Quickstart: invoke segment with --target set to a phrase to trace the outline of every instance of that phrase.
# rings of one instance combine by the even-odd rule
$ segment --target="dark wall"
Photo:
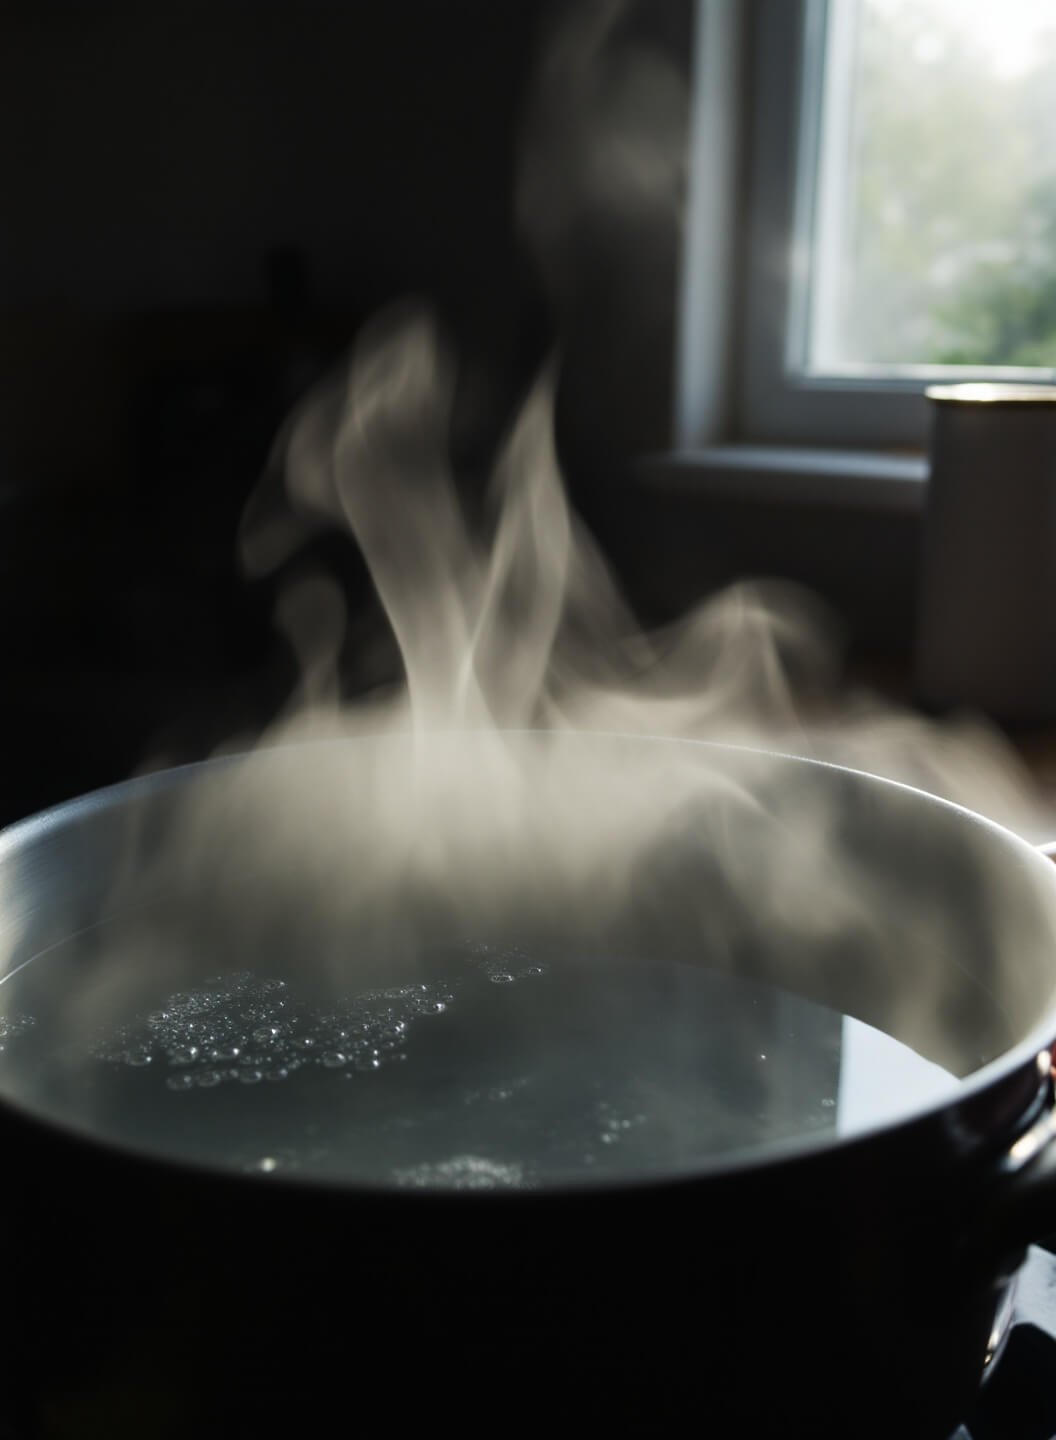
[[[0,271],[4,419],[1,456],[6,483],[22,486],[117,485],[127,474],[130,388],[172,351],[214,352],[258,348],[278,289],[296,304],[296,275],[275,267],[276,252],[292,253],[304,268],[313,320],[332,341],[393,294],[422,291],[496,332],[514,323],[517,260],[512,225],[513,143],[525,79],[535,53],[539,5],[534,1],[363,4],[171,0],[150,4],[55,4],[6,8],[0,79],[5,125],[5,220]],[[108,474],[88,472],[106,454]]]
[[[472,351],[511,371],[540,309],[514,240],[512,174],[517,120],[536,45],[540,6],[534,1],[355,4],[314,0],[34,3],[4,6],[0,60],[5,225],[0,230],[0,582],[9,622],[5,739],[27,762],[8,769],[3,817],[126,773],[159,743],[208,747],[227,727],[265,717],[289,678],[270,626],[271,595],[240,582],[234,564],[236,522],[281,420],[298,394],[340,356],[364,318],[388,299],[413,291],[431,297]]]
[[[0,155],[4,177],[4,222],[0,233],[0,590],[8,617],[9,688],[2,738],[25,762],[9,768],[0,819],[127,773],[147,755],[185,758],[274,710],[290,680],[289,660],[270,628],[271,590],[244,584],[233,565],[237,521],[281,421],[298,395],[341,356],[364,319],[390,298],[417,292],[436,306],[461,355],[466,465],[483,464],[529,376],[558,338],[566,351],[560,411],[563,449],[588,511],[633,452],[666,440],[679,235],[677,209],[690,12],[688,0],[631,7],[592,50],[572,23],[571,62],[541,108],[539,62],[580,13],[598,18],[606,7],[536,0],[388,0],[382,5],[316,0],[95,0],[12,0],[0,17]],[[622,156],[665,154],[663,194],[623,204]],[[354,560],[338,548],[324,557],[343,573],[353,606],[370,599]],[[597,174],[590,156],[596,127],[617,139]],[[537,161],[526,193],[517,147],[530,141]]]

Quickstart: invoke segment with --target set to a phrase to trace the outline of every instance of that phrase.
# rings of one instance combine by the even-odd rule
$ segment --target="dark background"
[[[704,505],[643,493],[629,461],[668,443],[680,237],[672,217],[580,216],[546,255],[526,242],[513,205],[517,152],[538,82],[539,60],[574,7],[548,0],[390,0],[377,5],[306,0],[155,0],[151,5],[24,0],[4,7],[0,31],[0,103],[4,220],[0,241],[0,561],[6,640],[0,821],[128,774],[140,766],[201,756],[230,734],[265,724],[293,683],[292,660],[270,624],[276,592],[288,575],[249,584],[235,570],[236,525],[282,420],[298,396],[344,354],[364,319],[394,297],[422,295],[435,307],[461,355],[454,445],[470,491],[536,367],[559,340],[564,356],[558,412],[559,445],[573,498],[614,559],[642,616],[662,619],[737,573],[796,573],[797,540],[824,538],[825,517],[800,508],[763,527],[750,506]],[[691,31],[690,0],[652,0],[616,26],[610,40],[687,79]],[[349,687],[380,677],[357,672],[355,644],[377,622],[369,586],[349,541],[325,535],[295,565],[322,565],[341,578],[353,614]],[[863,550],[881,568],[905,548],[902,520],[862,530]],[[831,590],[859,583],[861,564],[844,532]],[[553,154],[564,149],[558,117]]]

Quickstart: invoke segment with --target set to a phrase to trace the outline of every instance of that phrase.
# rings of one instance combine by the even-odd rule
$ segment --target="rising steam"
[[[796,752],[911,781],[1007,819],[1026,820],[1030,790],[996,738],[976,725],[938,728],[856,696],[836,698],[832,624],[816,601],[789,586],[743,584],[705,602],[678,623],[649,634],[638,626],[596,546],[566,503],[553,441],[554,367],[545,368],[517,416],[494,468],[483,527],[468,522],[445,454],[454,366],[427,314],[402,307],[364,330],[341,380],[306,400],[281,441],[291,507],[282,521],[259,509],[247,518],[242,549],[247,569],[258,575],[281,563],[320,518],[348,527],[362,552],[402,654],[406,684],[343,705],[337,669],[343,616],[336,590],[323,579],[300,581],[280,603],[280,622],[301,657],[303,682],[266,742],[352,741],[313,747],[311,764],[297,744],[266,770],[235,770],[190,806],[173,843],[195,892],[223,911],[228,887],[218,851],[268,879],[265,896],[238,925],[262,938],[300,915],[294,949],[317,953],[329,931],[359,935],[358,949],[406,963],[426,934],[471,935],[559,930],[565,939],[648,931],[648,942],[733,964],[747,933],[780,935],[786,956],[835,945],[945,955],[968,944],[941,888],[904,906],[904,885],[848,839],[843,795],[829,783],[806,783],[767,751]],[[912,988],[912,1013],[936,1013],[923,966]],[[921,1048],[950,1059],[929,1020]],[[688,891],[671,878],[698,866]],[[664,741],[719,741],[724,748]]]
[[[253,576],[274,570],[301,544],[309,517],[347,526],[362,552],[402,654],[407,685],[397,693],[341,708],[337,667],[344,617],[336,587],[321,577],[299,582],[282,597],[278,619],[301,660],[302,685],[270,739],[303,733],[472,730],[474,747],[503,748],[499,731],[525,729],[588,731],[699,739],[772,748],[832,760],[912,783],[1026,829],[1033,823],[1032,793],[1025,772],[996,733],[971,717],[941,726],[887,706],[865,692],[838,692],[837,626],[819,601],[797,587],[779,582],[741,583],[705,601],[678,622],[650,633],[638,626],[594,541],[568,506],[553,444],[554,365],[544,369],[515,420],[493,471],[484,528],[470,526],[445,454],[455,366],[424,311],[402,306],[366,327],[343,376],[303,403],[280,442],[290,509],[283,516],[251,509],[243,533],[243,562]]]
[[[511,425],[492,472],[482,517],[468,518],[448,456],[456,364],[433,317],[421,306],[401,305],[363,328],[346,365],[303,401],[278,437],[267,480],[244,518],[241,559],[251,576],[276,572],[321,525],[346,529],[361,552],[402,658],[403,682],[344,702],[340,662],[346,618],[339,589],[327,576],[303,577],[284,593],[276,617],[300,662],[301,685],[265,737],[269,764],[236,766],[194,790],[161,861],[182,871],[200,908],[223,921],[231,913],[232,869],[254,877],[254,901],[238,910],[238,945],[284,933],[293,953],[329,953],[344,984],[351,952],[327,937],[355,933],[355,955],[385,955],[397,969],[431,937],[557,930],[561,943],[632,935],[718,965],[737,962],[747,935],[780,937],[783,954],[818,968],[827,946],[883,956],[970,953],[977,940],[940,887],[906,897],[916,882],[878,863],[868,844],[848,843],[848,797],[834,780],[772,757],[783,751],[905,780],[1023,829],[1033,824],[1030,788],[1006,745],[976,721],[938,728],[860,694],[839,693],[835,624],[815,598],[785,583],[741,583],[654,633],[639,626],[598,548],[568,505],[555,451],[553,416],[558,362],[545,365]],[[558,275],[564,243],[587,209],[613,228],[677,222],[679,88],[661,62],[614,41],[626,7],[603,0],[578,6],[543,63],[536,106],[526,123],[517,192],[522,225],[542,268]],[[948,1060],[944,1024],[912,1017],[938,1015],[952,975],[935,960],[918,968],[903,1028]],[[916,868],[944,862],[936,825]],[[986,892],[985,867],[972,892]]]
[[[773,581],[741,583],[701,604],[677,623],[646,634],[625,602],[602,554],[567,502],[554,448],[553,413],[558,364],[546,365],[512,424],[492,474],[484,525],[469,522],[447,457],[457,363],[425,308],[404,305],[378,318],[361,333],[349,363],[300,404],[277,441],[266,482],[248,510],[242,534],[242,558],[249,575],[274,573],[320,525],[348,530],[364,557],[403,659],[404,686],[342,707],[339,663],[346,622],[340,589],[325,575],[299,580],[284,593],[276,620],[298,658],[302,682],[269,740],[336,734],[414,732],[421,757],[433,731],[472,730],[472,754],[505,755],[501,730],[612,732],[722,741],[822,757],[919,785],[1030,833],[1037,827],[1031,787],[1022,767],[996,732],[971,716],[937,728],[870,695],[839,691],[838,625],[818,600],[798,587]],[[519,233],[559,314],[569,304],[585,254],[648,255],[682,223],[687,95],[684,79],[663,52],[636,39],[629,0],[580,0],[563,8],[546,42],[522,122],[513,194]],[[637,267],[627,288],[640,289],[645,277]]]

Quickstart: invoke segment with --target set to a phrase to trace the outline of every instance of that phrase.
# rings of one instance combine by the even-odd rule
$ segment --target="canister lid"
[[[985,382],[967,382],[954,384],[929,386],[924,393],[929,400],[942,404],[977,405],[989,407],[1036,405],[1056,407],[1056,384],[1028,384]]]

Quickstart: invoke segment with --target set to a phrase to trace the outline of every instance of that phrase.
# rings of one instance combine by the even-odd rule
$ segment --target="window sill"
[[[636,463],[635,473],[649,488],[685,497],[694,493],[751,503],[794,504],[838,510],[856,510],[886,514],[919,514],[923,508],[929,470],[926,456],[785,446],[730,444],[695,450],[665,452],[641,457]]]

